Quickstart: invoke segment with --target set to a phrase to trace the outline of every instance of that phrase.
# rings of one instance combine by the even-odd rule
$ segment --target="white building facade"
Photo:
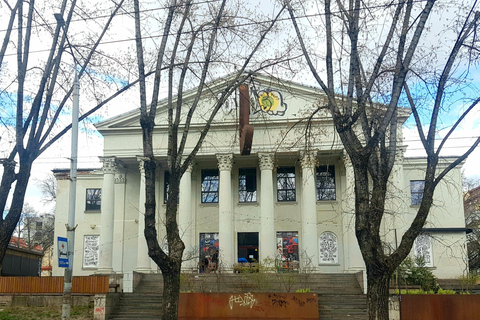
[[[194,162],[181,178],[178,211],[178,221],[182,238],[186,245],[185,256],[192,258],[182,264],[186,271],[198,271],[198,262],[219,250],[221,267],[231,269],[236,262],[274,260],[279,268],[308,267],[318,272],[332,273],[355,272],[365,270],[354,232],[354,216],[353,169],[326,111],[322,111],[312,120],[310,128],[302,120],[323,101],[324,97],[316,89],[257,75],[248,84],[250,91],[250,123],[255,128],[250,155],[241,155],[239,144],[237,93],[219,112]],[[104,137],[103,169],[78,171],[77,189],[74,276],[101,273],[159,272],[154,262],[149,258],[143,232],[145,200],[141,129],[139,123],[139,111],[136,110],[98,124],[97,129]],[[454,169],[437,188],[434,205],[425,231],[415,244],[415,254],[421,254],[439,278],[458,277],[466,268],[465,230],[460,169]],[[388,208],[382,227],[386,250],[394,248],[414,215],[423,189],[422,183],[425,160],[403,158],[405,148],[400,140],[397,161],[391,179]],[[156,192],[158,241],[166,248],[164,218],[168,172],[166,159],[168,138],[165,103],[160,103],[157,113],[154,148],[158,161]],[[54,170],[58,182],[55,237],[66,235],[68,199],[68,170]],[[192,122],[187,152],[192,148],[217,93],[226,79],[210,84],[211,95],[205,95],[199,107],[201,111]],[[53,275],[62,275],[64,271],[55,264]],[[185,93],[185,103],[189,103],[194,91]]]

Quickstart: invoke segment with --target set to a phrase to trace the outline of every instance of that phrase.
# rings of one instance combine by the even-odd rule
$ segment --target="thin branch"
[[[420,117],[414,101],[409,89],[408,85],[405,81],[404,86],[404,87],[407,97],[407,98],[411,107],[413,115],[414,115],[415,121],[420,138],[421,141],[425,149],[427,149],[427,142],[423,130],[421,119]]]
[[[85,119],[112,100],[135,85],[140,82],[140,79],[137,79],[116,92],[112,95],[90,110],[79,117],[79,122]],[[42,147],[40,149],[38,155],[42,153],[50,146],[66,133],[67,131],[71,129],[71,123],[58,133]],[[151,75],[155,72],[154,71],[145,74],[145,78]]]
[[[6,31],[1,49],[0,50],[0,70],[2,65],[4,56],[9,42],[12,29],[16,14],[17,11],[22,2],[22,0],[18,0],[15,5],[13,9],[10,6],[7,1],[4,1],[9,8],[11,12],[10,17]]]

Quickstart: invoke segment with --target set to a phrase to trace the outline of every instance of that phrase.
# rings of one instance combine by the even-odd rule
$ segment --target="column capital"
[[[258,153],[259,163],[260,170],[273,170],[274,166],[274,153]]]
[[[231,171],[233,162],[233,154],[218,154],[216,155],[218,162],[218,167],[220,171]]]
[[[125,177],[125,173],[121,172],[117,172],[115,175],[115,184],[125,184],[126,181]]]
[[[302,168],[314,168],[317,164],[317,152],[316,150],[314,151],[311,150],[307,151],[301,151],[300,154],[300,160]]]
[[[144,162],[148,160],[148,158],[143,156],[138,156],[136,157],[138,162],[139,162],[139,170],[142,175],[146,174],[145,173],[144,166]]]
[[[100,161],[104,164],[103,165],[102,169],[104,174],[115,174],[117,168],[116,157],[112,156],[114,157],[99,157]]]

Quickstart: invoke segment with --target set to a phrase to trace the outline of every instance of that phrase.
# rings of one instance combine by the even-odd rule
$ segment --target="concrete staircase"
[[[312,276],[312,281],[310,285],[312,291],[318,293],[319,319],[326,320],[367,320],[366,295],[363,294],[355,275],[351,274],[320,274]]]
[[[134,293],[124,293],[117,305],[113,313],[107,319],[124,320],[136,319],[149,320],[156,320],[160,319],[163,288],[163,280],[160,274],[144,274]]]
[[[288,274],[264,273],[240,274],[213,273],[209,274],[182,274],[182,292],[189,292],[294,292],[298,289],[307,288],[311,291],[318,294],[319,319],[326,320],[342,320],[346,319],[367,320],[366,303],[366,296],[362,292],[355,275],[351,274]],[[162,274],[144,274],[134,293],[124,293],[113,313],[109,317],[109,319],[121,320],[134,319],[159,319],[163,285]]]
[[[319,303],[319,319],[332,320],[344,320],[348,319],[355,320],[367,320],[366,296],[362,294],[350,295],[352,294],[339,294],[335,295],[318,295]]]

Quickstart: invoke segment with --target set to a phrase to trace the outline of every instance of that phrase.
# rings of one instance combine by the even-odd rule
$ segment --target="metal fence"
[[[41,293],[49,293],[54,294],[63,292],[64,277],[0,277],[0,293],[28,293],[32,294]],[[109,276],[85,276],[83,277],[73,277],[72,289],[72,293],[93,294],[107,293],[109,290]]]
[[[480,295],[444,295],[439,294],[435,295],[402,295],[400,304],[401,320],[480,320],[480,313],[477,311],[480,310]]]

